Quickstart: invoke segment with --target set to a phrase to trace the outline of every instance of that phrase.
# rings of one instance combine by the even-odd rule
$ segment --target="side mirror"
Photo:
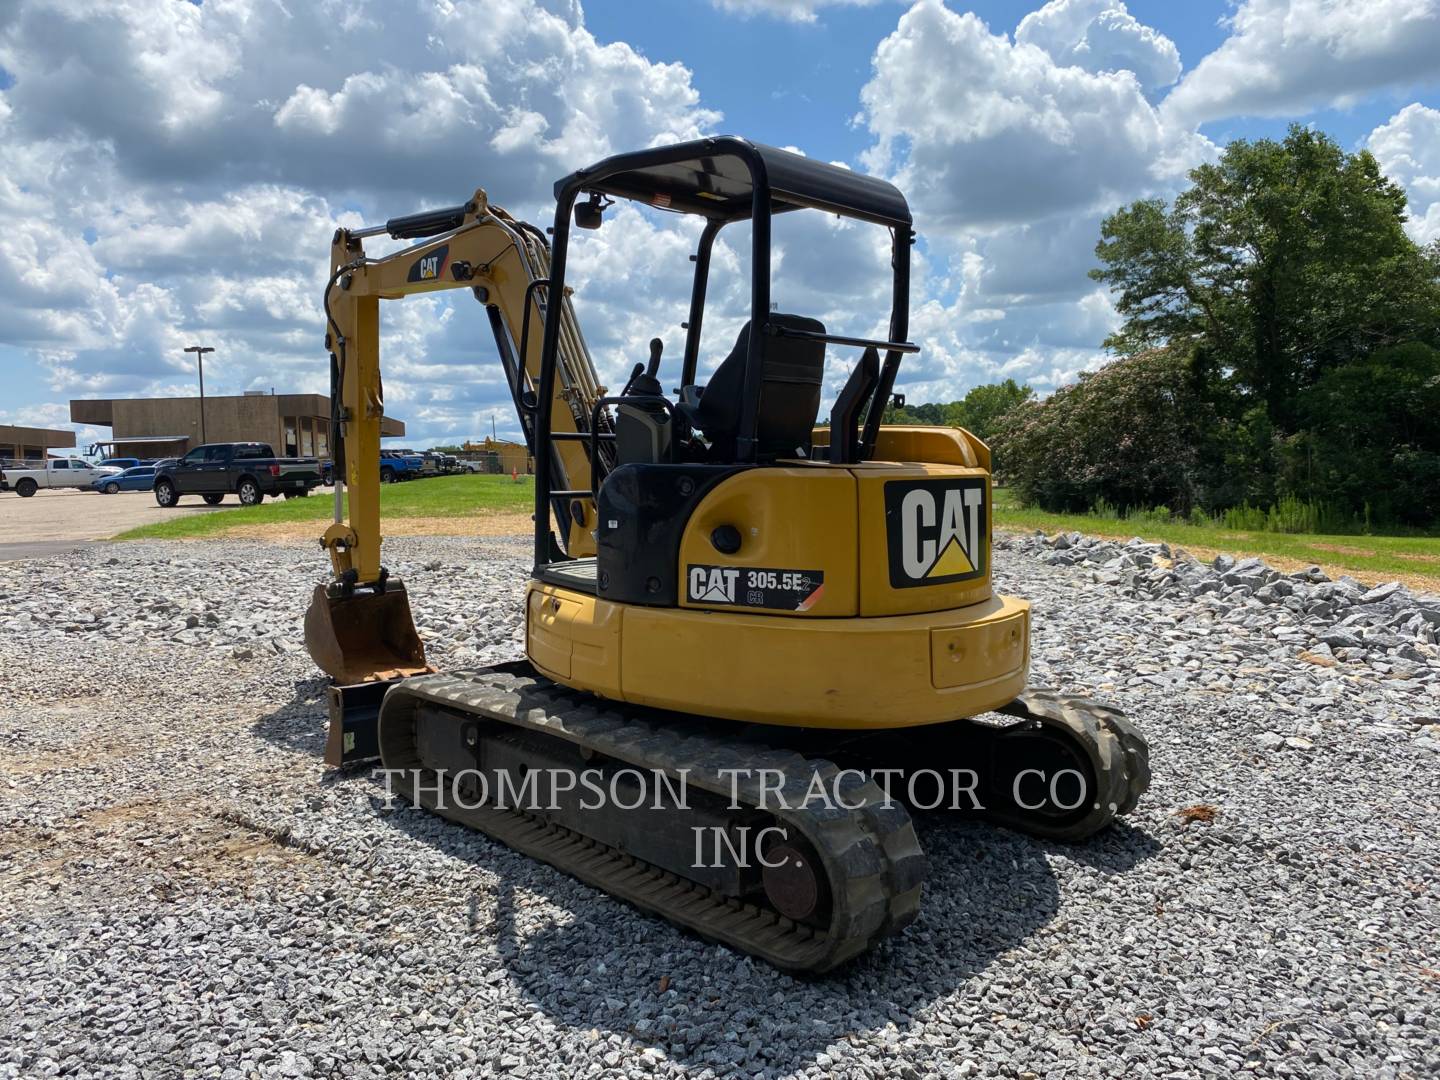
[[[600,228],[603,220],[603,211],[608,202],[602,202],[602,197],[597,193],[592,192],[587,203],[576,203],[574,207],[574,221],[578,228],[593,230]]]

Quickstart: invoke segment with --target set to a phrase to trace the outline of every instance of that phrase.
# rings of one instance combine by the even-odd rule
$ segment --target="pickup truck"
[[[418,478],[426,473],[426,459],[419,453],[409,449],[381,449],[381,480],[385,482]],[[391,472],[392,476],[386,477],[387,469]]]
[[[439,475],[451,471],[446,463],[446,455],[435,451],[428,450],[420,452],[425,464],[425,475]]]
[[[31,497],[40,489],[76,488],[91,491],[93,481],[103,476],[120,474],[121,469],[97,466],[79,458],[55,458],[38,463],[36,468],[6,469],[0,472],[0,491],[12,489],[21,497]]]
[[[423,460],[420,456],[382,449],[380,453],[380,479],[382,483],[390,483],[421,476],[423,468]],[[323,482],[328,485],[334,484],[333,461],[327,460],[320,465]]]
[[[317,458],[276,458],[269,443],[246,442],[208,444],[195,448],[174,462],[157,466],[153,491],[158,505],[167,508],[175,506],[182,495],[197,494],[209,505],[219,504],[226,494],[235,493],[243,505],[259,505],[266,495],[291,497],[306,495],[322,481]]]

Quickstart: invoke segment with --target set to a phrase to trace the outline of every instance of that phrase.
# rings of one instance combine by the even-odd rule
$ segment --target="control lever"
[[[662,396],[663,391],[657,377],[663,349],[663,343],[659,337],[652,339],[650,343],[650,355],[648,366],[637,363],[629,379],[621,396]]]

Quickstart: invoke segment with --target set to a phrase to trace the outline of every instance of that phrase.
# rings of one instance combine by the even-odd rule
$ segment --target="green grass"
[[[1220,551],[1323,566],[1372,581],[1399,578],[1432,590],[1440,588],[1440,537],[1287,534],[1127,519],[1119,515],[1055,514],[1018,506],[1011,491],[996,489],[994,515],[996,528],[1014,531],[1071,531],[1122,538],[1138,535],[1204,554]],[[498,512],[531,513],[534,481],[525,476],[516,484],[509,476],[458,475],[383,485],[381,491],[382,518],[458,518]],[[239,507],[230,496],[221,512],[181,516],[121,533],[116,539],[182,539],[218,535],[236,527],[329,520],[332,513],[331,489],[321,488],[307,499],[269,500],[259,507]],[[198,503],[198,496],[186,496],[185,503]]]
[[[1142,537],[1199,552],[1216,551],[1316,564],[1350,573],[1363,580],[1409,579],[1433,589],[1440,584],[1440,537],[1302,534],[1236,530],[1187,524],[1129,520],[1119,515],[1057,514],[1019,506],[1010,490],[995,489],[994,527],[1014,531],[1040,530],[1048,534],[1072,531],[1118,538]]]
[[[517,484],[509,475],[465,474],[408,481],[381,486],[381,518],[429,517],[452,518],[499,512],[530,512],[533,508],[533,480],[523,476]],[[329,520],[333,513],[333,489],[320,487],[309,498],[268,500],[257,508],[236,506],[234,496],[228,496],[219,512],[178,516],[172,520],[143,526],[119,534],[115,540],[196,538],[223,533],[235,527]],[[181,506],[200,503],[200,497],[184,496]]]

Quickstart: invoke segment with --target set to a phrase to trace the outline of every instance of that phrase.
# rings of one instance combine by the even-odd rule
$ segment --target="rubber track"
[[[1142,734],[1119,710],[1082,696],[1032,688],[997,711],[1040,726],[1079,745],[1090,762],[1098,787],[1088,813],[1079,819],[1057,824],[1036,816],[993,814],[995,820],[1022,831],[1055,840],[1074,841],[1086,839],[1110,824],[1115,817],[1132,811],[1151,781],[1148,745]],[[1019,725],[997,732],[999,739],[1028,725]]]
[[[642,769],[658,769],[674,777],[686,769],[685,782],[731,799],[732,781],[742,803],[760,805],[760,778],[722,775],[720,769],[781,770],[786,778],[781,791],[788,809],[764,806],[782,825],[799,831],[818,853],[831,891],[831,923],[823,929],[797,924],[766,907],[727,897],[563,827],[516,809],[438,807],[425,790],[417,800],[407,778],[393,787],[412,802],[480,831],[651,913],[788,971],[819,974],[835,968],[903,929],[917,916],[927,864],[906,809],[898,803],[887,804],[877,784],[847,772],[839,789],[853,810],[803,799],[814,775],[822,776],[831,792],[839,769],[832,763],[753,743],[740,744],[706,732],[702,723],[682,714],[660,714],[659,722],[627,716],[616,705],[522,672],[525,665],[508,665],[467,673],[415,677],[388,692],[379,717],[379,749],[386,769],[425,769],[416,749],[415,712],[422,701],[562,739]]]

